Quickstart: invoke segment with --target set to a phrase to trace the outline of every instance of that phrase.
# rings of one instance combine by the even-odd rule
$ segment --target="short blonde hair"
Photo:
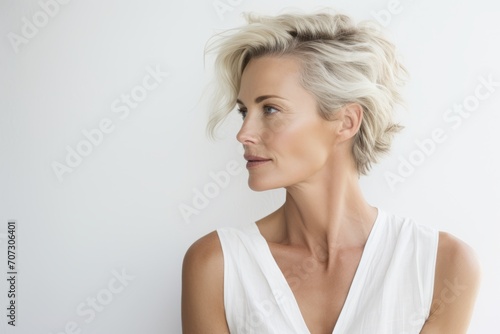
[[[217,51],[214,68],[215,72],[211,97],[207,133],[213,139],[216,128],[235,107],[243,70],[251,59],[263,56],[295,56],[301,64],[301,86],[315,96],[318,104],[319,113],[324,119],[331,120],[336,110],[349,103],[359,103],[363,108],[363,120],[359,130],[355,135],[352,151],[359,175],[366,175],[371,168],[372,163],[378,162],[379,157],[390,150],[393,135],[405,127],[393,122],[393,113],[396,104],[404,105],[400,90],[409,74],[397,58],[394,45],[384,37],[379,26],[371,21],[365,21],[355,24],[347,15],[331,13],[326,9],[312,14],[287,13],[276,16],[266,16],[246,12],[242,13],[248,24],[243,27],[227,30],[230,34],[211,43],[205,52]]]

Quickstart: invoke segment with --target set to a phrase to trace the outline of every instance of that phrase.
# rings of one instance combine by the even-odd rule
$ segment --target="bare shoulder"
[[[183,333],[229,333],[225,316],[223,297],[223,272],[224,266],[222,250],[217,232],[213,231],[197,240],[191,245],[184,256],[182,268],[182,305],[181,309]]]
[[[480,263],[476,252],[472,247],[462,240],[447,232],[439,231],[439,238],[436,269],[436,278],[439,280],[446,280],[455,277],[463,279],[474,285],[480,281],[481,271]]]
[[[198,264],[202,265],[208,261],[212,264],[215,262],[220,262],[220,264],[223,264],[223,257],[222,250],[217,231],[213,231],[195,241],[188,249],[184,257],[183,267],[187,266],[185,265],[192,266],[192,264]],[[209,266],[205,269],[216,269]]]
[[[421,332],[427,334],[447,332],[454,333],[466,333],[471,319],[477,294],[479,289],[481,278],[481,266],[477,255],[473,248],[462,240],[447,232],[440,231],[436,262],[433,299],[429,316]]]

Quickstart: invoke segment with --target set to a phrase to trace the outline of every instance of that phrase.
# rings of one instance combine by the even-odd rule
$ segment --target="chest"
[[[362,249],[348,251],[337,255],[335,259],[319,258],[285,250],[271,245],[270,250],[278,266],[282,272],[294,296],[303,318],[311,334],[331,334],[340,316],[362,255]]]

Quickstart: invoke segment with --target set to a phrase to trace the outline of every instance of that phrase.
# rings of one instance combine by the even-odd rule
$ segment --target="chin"
[[[250,177],[248,181],[248,185],[251,190],[260,192],[263,191],[275,189],[283,187],[281,185],[271,184],[272,183],[263,182],[260,180],[256,181],[254,180]]]
[[[273,189],[265,186],[265,185],[250,183],[252,182],[248,182],[248,185],[251,190],[259,192],[268,190]]]

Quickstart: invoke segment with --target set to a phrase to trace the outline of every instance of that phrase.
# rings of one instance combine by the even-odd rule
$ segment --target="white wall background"
[[[213,33],[245,23],[239,13],[252,10],[273,14],[288,6],[310,10],[330,5],[359,19],[372,19],[382,10],[394,12],[383,21],[403,56],[412,78],[406,90],[409,109],[399,114],[406,129],[394,142],[393,151],[361,181],[369,203],[459,236],[477,250],[485,273],[469,333],[491,333],[498,323],[500,273],[498,267],[500,220],[500,159],[498,154],[500,113],[500,5],[493,1],[380,0],[376,1],[309,1],[219,0],[231,8],[219,16],[212,1],[110,0],[106,1],[0,0],[0,256],[1,278],[6,276],[7,221],[14,218],[18,223],[17,284],[17,327],[6,325],[7,281],[0,279],[0,333],[180,333],[180,276],[183,255],[192,242],[220,226],[238,225],[261,218],[282,204],[283,190],[255,193],[247,188],[247,172],[235,137],[240,120],[234,115],[225,126],[225,139],[213,144],[205,138],[206,106],[198,101],[210,74],[212,56],[203,64],[203,48]],[[179,212],[182,205],[193,206],[196,192],[211,182],[210,172],[221,172],[233,159],[239,168],[226,187],[187,222]],[[397,173],[400,160],[418,156],[416,141],[428,139],[437,128],[447,137],[401,182],[391,188],[385,178],[388,172]],[[69,150],[79,149],[87,155],[59,180],[52,166],[55,161],[64,165]],[[157,87],[148,91],[140,88],[150,69],[170,74],[159,74]],[[474,98],[476,87],[489,77],[495,83],[486,99]],[[100,126],[109,132],[88,147],[82,130],[92,131]],[[447,113],[455,104],[466,104],[472,111],[468,117]],[[123,99],[132,93],[140,102],[130,108]],[[451,122],[443,119],[444,115],[458,119]]]

